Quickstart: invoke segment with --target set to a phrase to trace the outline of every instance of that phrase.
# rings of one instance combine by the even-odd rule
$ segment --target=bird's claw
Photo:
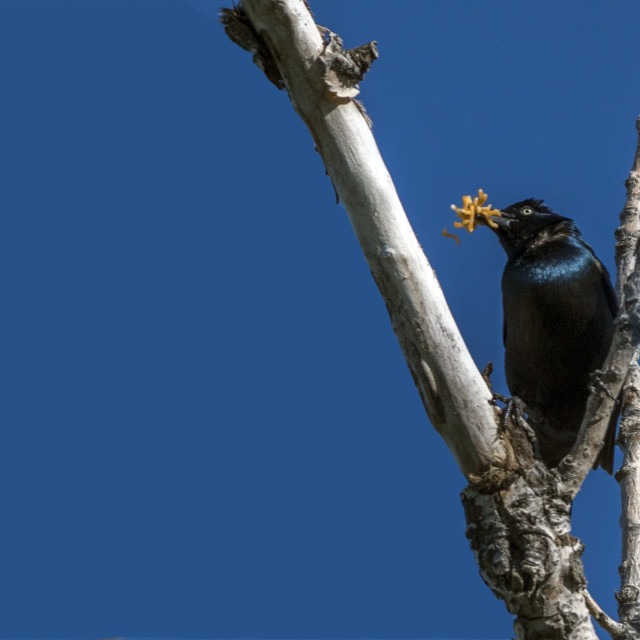
[[[589,381],[589,388],[590,393],[596,393],[600,390],[613,401],[618,402],[618,400],[610,390],[605,381],[608,372],[601,370],[595,370],[590,374]]]
[[[525,417],[525,412],[526,408],[523,401],[516,396],[510,397],[504,395],[497,392],[492,391],[491,403],[497,407],[498,401],[506,406],[502,411],[501,424],[502,429],[505,430],[507,425],[512,419],[523,428],[531,429]]]
[[[533,458],[541,460],[538,440],[536,432],[534,428],[526,418],[527,408],[523,400],[516,396],[510,398],[498,393],[493,392],[491,402],[496,406],[498,401],[506,405],[502,412],[500,423],[500,429],[503,435],[509,439],[514,449],[519,451],[520,455],[524,455],[523,459],[527,459]]]
[[[494,405],[497,405],[498,403],[499,402],[505,405],[508,405],[511,400],[512,399],[504,395],[497,392],[492,392],[492,397],[490,402]]]
[[[504,429],[508,423],[512,420],[524,429],[528,433],[533,431],[525,418],[525,406],[523,401],[515,395],[511,398],[507,398],[504,400],[506,405],[502,418],[503,428]]]

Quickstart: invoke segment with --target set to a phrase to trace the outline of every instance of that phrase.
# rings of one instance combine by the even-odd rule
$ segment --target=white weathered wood
[[[603,629],[609,633],[613,640],[623,639],[624,640],[632,640],[635,636],[632,629],[630,629],[625,625],[614,620],[607,615],[600,607],[585,588],[584,595],[585,601],[588,609],[594,619]]]
[[[621,588],[617,595],[619,616],[622,624],[635,630],[636,637],[640,637],[640,369],[637,363],[638,354],[636,350],[626,383],[619,439],[620,446],[624,454],[622,466],[616,475],[621,489],[622,562],[620,568]],[[638,137],[634,160],[630,174],[626,182],[627,196],[625,206],[620,216],[621,224],[616,233],[616,261],[618,274],[616,287],[632,323],[638,324],[640,293],[640,279],[637,275],[640,240],[640,116],[636,122]]]
[[[509,611],[515,616],[514,625],[516,637],[522,640],[597,640],[584,595],[586,584],[581,559],[583,544],[570,534],[571,500],[558,493],[557,472],[549,472],[541,462],[536,462],[503,490],[493,493],[483,493],[470,486],[461,493],[467,522],[466,534],[485,582],[497,596],[504,600]]]
[[[620,522],[622,533],[622,562],[619,570],[621,581],[621,588],[617,595],[620,621],[640,632],[640,367],[633,365],[626,388],[626,395],[620,429],[619,443],[624,455],[622,466],[616,475],[620,485],[622,510]]]
[[[450,312],[437,279],[412,230],[362,110],[353,100],[338,97],[325,72],[332,62],[325,55],[325,46],[330,38],[318,29],[303,0],[243,0],[242,4],[255,30],[270,52],[294,107],[309,129],[338,195],[346,210],[374,278],[386,302],[393,327],[432,423],[444,439],[466,478],[476,478],[504,462],[506,453],[497,431],[494,408],[490,404],[491,394],[473,362]]]

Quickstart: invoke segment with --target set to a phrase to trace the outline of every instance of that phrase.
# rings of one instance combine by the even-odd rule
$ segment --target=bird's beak
[[[490,219],[494,223],[499,226],[497,228],[491,227],[494,231],[498,231],[501,229],[508,229],[511,225],[512,219],[511,219],[503,214],[502,216],[492,215]]]

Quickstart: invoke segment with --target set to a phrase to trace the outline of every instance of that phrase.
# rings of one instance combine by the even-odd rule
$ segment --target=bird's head
[[[509,206],[501,210],[502,216],[491,216],[491,219],[498,227],[491,227],[498,237],[508,256],[512,257],[518,255],[535,244],[539,241],[544,241],[549,232],[559,223],[564,222],[573,223],[570,219],[559,215],[545,205],[543,200],[527,199]]]

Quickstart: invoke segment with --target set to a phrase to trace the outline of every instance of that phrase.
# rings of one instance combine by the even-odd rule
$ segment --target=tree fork
[[[447,305],[438,282],[412,230],[370,130],[370,121],[356,98],[359,83],[378,53],[374,42],[345,52],[340,37],[315,23],[305,0],[243,0],[239,6],[221,11],[221,20],[230,39],[249,51],[271,82],[287,92],[294,108],[308,128],[338,196],[346,210],[375,281],[385,301],[394,330],[432,424],[442,436],[470,485],[462,494],[468,536],[484,580],[516,616],[515,627],[519,639],[596,639],[589,615],[594,614],[617,637],[637,637],[630,624],[615,623],[603,613],[585,591],[586,582],[581,560],[582,543],[570,535],[570,505],[599,451],[600,434],[614,401],[605,392],[593,393],[575,447],[559,468],[550,470],[534,458],[526,430],[514,418],[501,428],[490,390],[473,363]],[[628,204],[627,229],[618,232],[626,245],[629,268],[618,281],[618,291],[624,290],[622,321],[618,322],[604,383],[620,389],[637,342],[640,277],[629,275],[637,270],[637,237],[628,238],[629,219],[637,230],[640,208]]]

